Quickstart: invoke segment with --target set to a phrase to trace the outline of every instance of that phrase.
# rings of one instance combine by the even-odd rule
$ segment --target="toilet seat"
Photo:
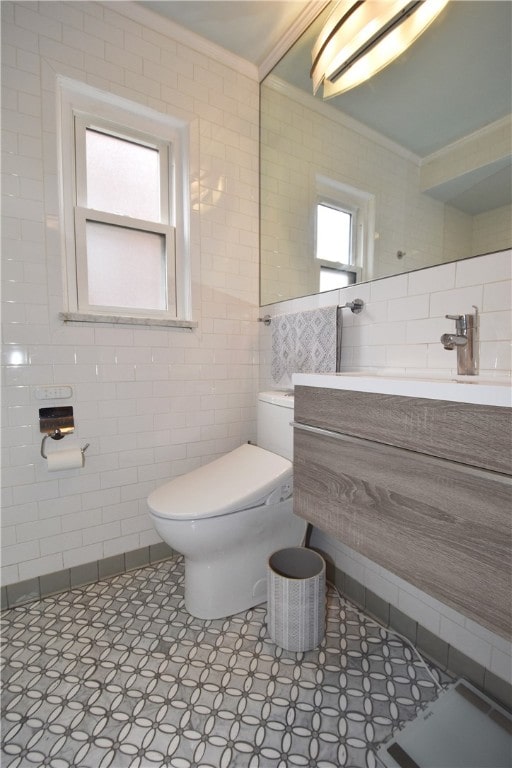
[[[287,459],[254,445],[244,444],[222,457],[184,475],[180,476],[161,486],[151,493],[148,499],[148,504],[152,513],[158,517],[177,520],[200,519],[228,514],[264,504],[268,501],[278,501],[291,495],[292,463]]]

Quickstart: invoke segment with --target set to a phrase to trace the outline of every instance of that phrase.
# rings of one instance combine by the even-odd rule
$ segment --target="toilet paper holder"
[[[48,458],[45,452],[45,443],[49,436],[54,440],[61,440],[68,434],[74,432],[74,427],[73,406],[59,406],[61,407],[39,408],[40,433],[45,433],[42,439],[40,452],[43,459]],[[88,443],[81,449],[82,457],[90,444]]]

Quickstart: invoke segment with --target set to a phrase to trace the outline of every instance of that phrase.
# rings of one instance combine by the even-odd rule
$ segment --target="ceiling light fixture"
[[[329,99],[357,86],[385,67],[400,55],[417,39],[444,8],[449,0],[340,0],[335,5],[312,50],[313,65],[311,71],[314,94],[323,83],[323,98]]]

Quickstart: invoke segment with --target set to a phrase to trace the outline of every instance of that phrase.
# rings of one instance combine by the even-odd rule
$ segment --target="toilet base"
[[[232,515],[229,548],[222,546],[215,547],[213,552],[196,552],[192,555],[184,551],[185,573],[185,607],[190,614],[201,619],[215,619],[224,618],[247,610],[266,601],[268,560],[272,553],[281,548],[301,545],[305,534],[306,522],[292,513],[292,499],[283,502],[264,506]],[[246,515],[257,521],[256,525],[246,528],[243,519]],[[235,532],[240,524],[239,536]]]
[[[185,557],[185,606],[188,613],[197,618],[204,619],[218,619],[227,617],[247,610],[266,601],[267,597],[267,588],[265,576],[261,577],[262,567],[245,569],[245,574],[239,571],[236,577],[226,572],[223,566],[219,569],[215,563],[203,564],[188,561]],[[266,559],[262,570],[265,574]]]

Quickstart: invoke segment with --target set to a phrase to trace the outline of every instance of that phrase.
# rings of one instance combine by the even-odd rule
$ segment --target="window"
[[[316,209],[316,257],[320,263],[320,291],[330,290],[343,287],[355,282],[356,276],[356,270],[350,268],[354,266],[354,223],[357,217],[353,211],[340,208],[333,203],[319,202]]]
[[[373,199],[371,195],[329,178],[317,175],[316,180],[315,235],[315,258],[319,272],[319,290],[324,291],[345,287],[363,278],[364,269],[371,261],[373,253]]]
[[[62,144],[61,182],[68,312],[63,315],[65,320],[104,320],[110,318],[127,322],[146,320],[168,325],[195,325],[190,320],[189,224],[188,220],[186,130],[167,116],[84,86],[72,88],[66,79],[61,90]]]
[[[170,225],[169,174],[171,145],[140,138],[132,133],[124,135],[97,120],[75,116],[76,182],[75,229],[78,304],[80,311],[166,313],[176,318],[176,300],[174,260],[174,227]]]

